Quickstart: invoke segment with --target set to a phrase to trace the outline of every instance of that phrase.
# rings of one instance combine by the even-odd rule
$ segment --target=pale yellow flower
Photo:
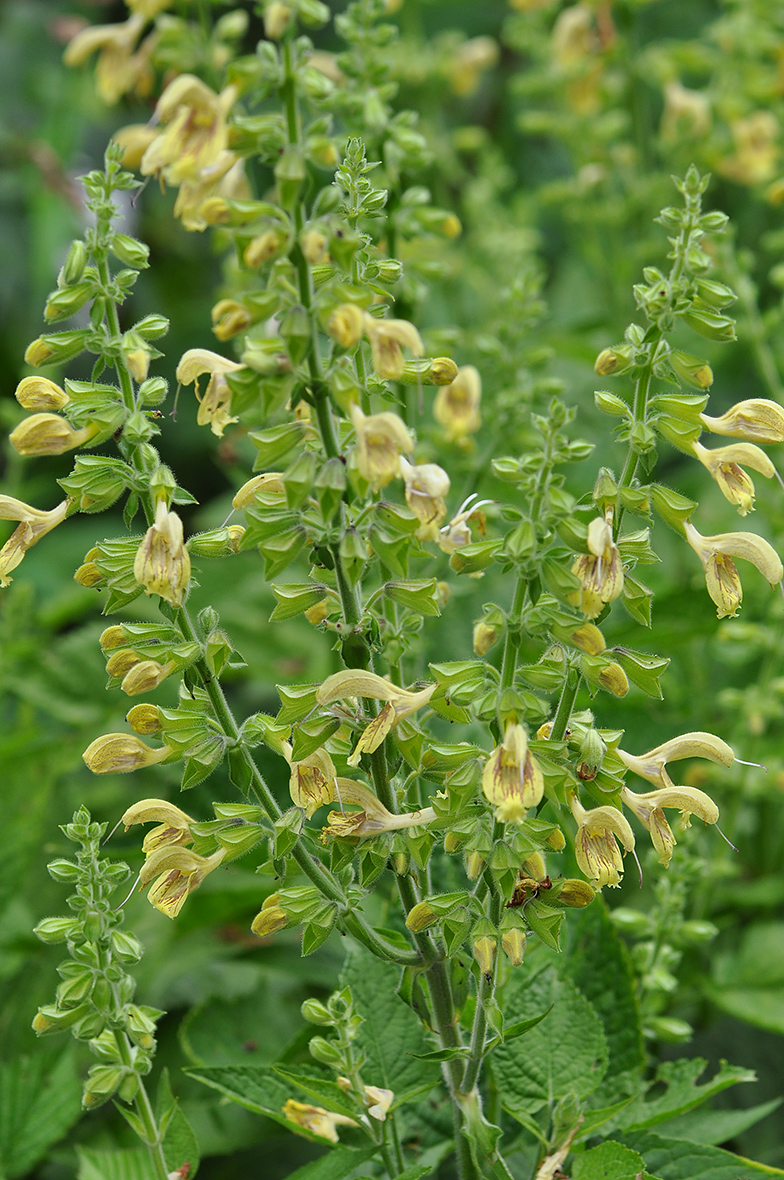
[[[134,576],[147,594],[157,594],[173,605],[180,607],[190,579],[191,569],[190,555],[184,544],[182,522],[177,514],[169,511],[164,501],[159,501],[156,510],[155,522],[147,532],[137,551],[134,562]]]
[[[706,429],[715,434],[741,438],[747,441],[759,443],[779,443],[784,441],[784,408],[774,401],[767,399],[748,399],[735,404],[721,416],[717,417],[701,414],[700,418]]]
[[[445,552],[450,555],[458,549],[470,544],[472,540],[471,530],[468,522],[475,518],[483,527],[484,517],[481,511],[483,507],[495,501],[489,500],[477,500],[477,494],[473,493],[461,505],[458,512],[446,526],[442,527],[436,540],[440,548]]]
[[[67,499],[63,501],[54,509],[47,511],[38,510],[12,497],[0,495],[0,519],[20,522],[17,527],[0,550],[0,587],[7,587],[13,579],[9,575],[21,562],[29,549],[66,518],[68,507],[71,501]]]
[[[134,735],[122,733],[109,733],[101,736],[93,741],[81,756],[90,770],[95,774],[114,773],[125,773],[150,766],[162,761],[172,753],[171,749],[166,746],[156,749],[151,748]]]
[[[448,474],[437,464],[412,465],[401,455],[399,462],[399,470],[404,482],[404,492],[407,505],[421,523],[416,532],[417,537],[424,540],[435,540],[439,534],[439,528],[447,513],[445,498],[451,486]]]
[[[452,90],[462,98],[475,93],[479,86],[483,72],[496,65],[499,55],[499,47],[495,40],[487,36],[480,36],[467,40],[455,50],[447,65],[448,75]]]
[[[315,1105],[303,1103],[290,1098],[281,1109],[287,1119],[332,1143],[338,1143],[338,1135],[337,1126],[358,1126],[357,1122],[349,1117],[334,1113]]]
[[[15,396],[20,405],[26,410],[33,412],[52,412],[60,410],[71,400],[68,394],[59,386],[48,379],[38,376],[25,377],[15,389]]]
[[[657,786],[666,787],[671,785],[669,777],[664,773],[666,765],[670,762],[695,757],[704,758],[728,767],[736,760],[733,748],[717,736],[701,731],[692,731],[671,739],[666,742],[639,756],[632,755],[619,748],[616,752],[623,763],[637,775]]]
[[[120,145],[123,149],[122,164],[124,168],[138,170],[146,151],[159,134],[159,129],[148,124],[132,124],[119,129],[112,135],[112,142]]]
[[[216,214],[217,202],[221,202],[224,209],[226,200],[247,198],[251,195],[244,169],[244,161],[228,150],[220,153],[212,163],[201,167],[197,179],[184,179],[180,185],[174,208],[174,214],[188,231],[202,231],[220,219]]]
[[[307,818],[311,818],[317,809],[327,803],[335,801],[335,783],[337,772],[331,757],[326,749],[320,749],[298,761],[292,759],[292,747],[286,741],[283,745],[283,752],[291,768],[289,787],[290,795],[294,804],[304,810]]]
[[[742,532],[722,534],[706,537],[701,535],[689,521],[684,526],[684,534],[688,543],[698,556],[703,564],[708,592],[717,607],[718,618],[735,616],[741,605],[743,593],[740,579],[733,558],[740,558],[754,564],[772,586],[781,582],[784,572],[781,561],[772,546],[762,538],[754,534]]]
[[[256,493],[273,496],[285,496],[285,486],[282,481],[280,473],[274,472],[268,472],[251,478],[239,489],[232,500],[232,504],[235,509],[242,509],[253,503]]]
[[[742,442],[709,450],[696,441],[691,444],[695,455],[716,481],[724,497],[737,507],[738,514],[744,516],[754,508],[755,488],[750,476],[742,469],[741,463],[769,478],[776,475],[776,468],[765,452],[752,443]]]
[[[528,749],[528,739],[524,727],[511,721],[507,723],[502,744],[493,751],[485,765],[482,777],[482,792],[495,809],[495,819],[505,823],[522,823],[526,818],[529,810],[541,801],[544,790],[544,779],[539,765]]]
[[[719,809],[709,795],[695,788],[670,785],[645,794],[636,794],[623,786],[621,793],[622,802],[635,814],[649,832],[660,863],[666,867],[669,863],[676,840],[662,809],[675,808],[681,812],[683,827],[689,827],[689,815],[695,814],[706,823],[715,824],[719,818]]]
[[[340,304],[332,313],[328,322],[327,329],[330,334],[342,348],[348,349],[354,347],[360,340],[364,330],[364,313],[356,304]]]
[[[414,357],[421,357],[424,352],[424,347],[417,329],[408,321],[397,319],[378,320],[368,313],[364,313],[364,331],[371,345],[371,358],[374,371],[381,378],[394,380],[399,379],[403,372],[405,363],[402,347],[406,347]]]
[[[146,834],[142,846],[143,851],[148,854],[164,846],[181,845],[192,842],[190,827],[193,819],[179,808],[165,800],[151,798],[141,800],[129,807],[124,813],[121,819],[126,833],[134,824],[154,822],[159,825]]]
[[[581,582],[581,590],[569,595],[569,600],[580,609],[588,619],[597,618],[606,604],[619,597],[623,588],[623,571],[620,553],[613,539],[612,524],[612,510],[608,509],[608,517],[598,517],[591,521],[588,527],[587,544],[590,553],[579,555],[572,567],[572,571]]]
[[[316,698],[318,704],[324,706],[336,701],[358,697],[386,701],[385,705],[365,729],[348,761],[349,765],[357,765],[363,752],[371,753],[379,747],[392,728],[402,719],[427,704],[436,688],[436,684],[430,684],[417,691],[402,689],[372,672],[350,669],[333,674],[317,689]]]
[[[389,1111],[394,1100],[394,1092],[389,1089],[365,1085],[363,1089],[364,1100],[368,1108],[368,1114],[379,1121],[385,1121],[386,1115]]]
[[[77,32],[66,48],[63,58],[66,65],[75,66],[83,64],[93,52],[98,51],[99,55],[96,70],[96,88],[103,101],[110,105],[114,104],[125,94],[140,87],[142,91],[146,91],[145,81],[151,81],[149,54],[144,52],[133,53],[147,19],[141,14],[134,14],[125,22],[112,25],[87,27]]]
[[[741,184],[754,185],[771,180],[776,172],[781,150],[777,142],[779,135],[779,124],[773,113],[767,110],[757,110],[746,117],[732,121],[730,127],[736,151],[718,162],[717,167],[722,174]]]
[[[9,435],[9,441],[19,454],[26,457],[61,454],[78,447],[89,441],[97,432],[97,426],[89,425],[81,429],[75,429],[64,419],[55,414],[45,413],[35,413],[21,422]]]
[[[670,143],[676,142],[685,137],[696,138],[705,136],[710,129],[711,123],[711,109],[709,97],[703,92],[685,88],[678,79],[673,79],[666,83],[664,91],[665,104],[661,122],[661,133],[664,140]]]
[[[340,803],[340,809],[329,813],[327,826],[322,830],[321,840],[325,843],[329,837],[358,838],[373,836],[385,831],[392,831],[429,824],[437,818],[434,809],[429,807],[405,813],[391,813],[367,787],[360,783],[344,778],[338,778],[333,781],[333,801]],[[346,805],[361,809],[349,812],[344,809]]]
[[[352,423],[355,429],[357,441],[356,454],[357,469],[374,491],[380,490],[399,474],[399,460],[401,455],[413,451],[413,440],[400,417],[389,410],[368,416],[353,402],[349,410]]]
[[[193,384],[199,405],[197,420],[198,425],[210,424],[211,430],[216,436],[221,437],[226,426],[239,420],[230,415],[232,393],[226,380],[226,374],[241,370],[244,366],[207,349],[190,349],[182,356],[176,370],[176,376],[179,383],[185,385]],[[204,393],[200,394],[198,378],[209,373],[210,378]]]
[[[225,858],[226,850],[221,848],[209,857],[203,857],[191,850],[178,845],[164,845],[148,855],[139,875],[140,888],[145,888],[149,885],[148,899],[153,906],[166,916],[176,918],[189,894],[195,891],[209,873],[215,870]]]
[[[198,78],[189,74],[181,74],[169,84],[159,100],[155,113],[155,120],[164,124],[165,128],[148,147],[141,162],[141,170],[144,175],[161,175],[167,183],[176,186],[185,181],[200,181],[203,177],[203,170],[213,166],[228,146],[227,114],[237,97],[237,88],[231,85],[218,95]]]
[[[452,383],[440,388],[434,402],[433,413],[436,420],[445,429],[447,440],[460,442],[476,432],[481,424],[480,407],[482,392],[481,379],[477,369],[471,365],[460,368]]]
[[[578,829],[575,839],[575,854],[580,870],[599,888],[607,885],[617,887],[623,872],[623,859],[615,837],[620,840],[625,851],[633,851],[635,844],[632,829],[620,810],[607,804],[587,811],[573,794],[569,800],[572,813],[578,824]]]

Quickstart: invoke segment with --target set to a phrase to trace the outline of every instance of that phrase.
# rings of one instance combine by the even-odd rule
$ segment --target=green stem
[[[519,628],[522,611],[525,603],[528,587],[527,579],[519,573],[513,599],[508,615],[502,662],[500,692],[512,687],[514,680],[521,637]]]
[[[468,1093],[477,1085],[483,1062],[487,1029],[486,1005],[493,1000],[497,981],[500,950],[498,946],[493,964],[493,970],[489,978],[483,974],[479,985],[470,1044],[470,1057],[466,1064],[461,1085],[461,1092]],[[489,886],[493,889],[490,907],[490,919],[497,928],[501,918],[501,899],[493,888],[492,879]]]
[[[112,337],[119,340],[121,336],[121,330],[117,305],[108,293],[111,279],[107,257],[97,260],[97,266],[100,283],[105,293],[106,309],[106,319]],[[121,390],[124,403],[127,409],[132,412],[136,410],[136,402],[131,378],[120,357],[115,360],[115,367]]]
[[[564,738],[577,696],[582,677],[576,668],[569,668],[563,687],[549,740],[554,741],[560,741]]]
[[[144,1128],[145,1138],[156,1180],[167,1180],[168,1172],[162,1144],[162,1136],[157,1123],[150,1099],[140,1076],[134,1102],[137,1114]],[[127,1067],[133,1070],[133,1055],[127,1035],[123,1031],[115,1030],[114,1037],[118,1052],[123,1063]]]

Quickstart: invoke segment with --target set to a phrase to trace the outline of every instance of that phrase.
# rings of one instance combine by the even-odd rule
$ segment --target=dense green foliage
[[[782,566],[784,494],[776,469],[784,436],[784,150],[784,13],[766,0],[494,0],[490,3],[149,0],[104,5],[8,0],[0,10],[3,354],[0,637],[4,854],[0,875],[0,1178],[123,1180],[260,1175],[301,1180],[649,1177],[708,1180],[784,1174],[778,1110],[784,1011]],[[692,814],[693,826],[670,831],[661,807]]]

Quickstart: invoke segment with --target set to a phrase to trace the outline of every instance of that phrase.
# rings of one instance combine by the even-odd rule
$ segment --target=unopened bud
[[[301,1007],[301,1012],[304,1019],[311,1023],[319,1025],[332,1025],[334,1022],[328,1010],[320,1001],[311,998],[304,1001]]]
[[[524,932],[517,928],[513,928],[502,933],[502,948],[513,967],[520,966],[523,962],[526,944],[526,937]]]
[[[629,346],[622,345],[604,349],[598,356],[594,365],[595,372],[601,376],[621,373],[630,367],[631,361],[631,350]]]
[[[596,895],[594,888],[586,880],[576,879],[565,879],[556,899],[558,904],[572,908],[584,908],[592,902]]]
[[[101,647],[104,651],[115,649],[122,646],[126,643],[125,633],[122,627],[118,625],[112,625],[104,630],[99,637],[99,642]]]
[[[476,655],[482,656],[487,653],[497,640],[498,636],[496,629],[488,625],[481,621],[474,624],[473,633],[473,649]]]

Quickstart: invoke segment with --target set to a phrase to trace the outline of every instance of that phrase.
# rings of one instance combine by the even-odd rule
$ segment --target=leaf
[[[662,1180],[737,1180],[742,1176],[744,1180],[749,1180],[753,1177],[784,1177],[784,1171],[770,1166],[759,1164],[713,1146],[692,1143],[684,1139],[666,1138],[650,1131],[626,1133],[623,1138],[626,1143],[644,1157],[647,1169]]]
[[[115,1150],[89,1150],[77,1146],[79,1161],[77,1180],[156,1180],[156,1174],[147,1151],[143,1149]]]
[[[739,1135],[766,1117],[780,1106],[784,1099],[776,1098],[767,1102],[748,1108],[736,1110],[696,1110],[663,1123],[661,1130],[667,1137],[687,1139],[694,1143],[720,1146]]]
[[[70,1046],[57,1059],[46,1075],[44,1058],[40,1056],[33,1059],[19,1058],[0,1067],[0,1175],[9,1179],[26,1174],[78,1120],[81,1114],[81,1087],[75,1072],[73,1051]]]
[[[504,1025],[503,1037],[504,1041],[508,1041],[522,1035],[540,1023],[548,1015],[552,1008],[549,1008],[537,1016],[512,1023]]]
[[[637,1152],[617,1142],[607,1140],[598,1146],[575,1157],[572,1167],[572,1180],[633,1180],[645,1172],[643,1157]]]
[[[589,1002],[569,980],[560,980],[551,966],[532,977],[530,972],[518,972],[511,977],[503,998],[503,1005],[507,1019],[513,1024],[540,1014],[544,1008],[552,1007],[550,1014],[530,1031],[523,1042],[517,1040],[499,1046],[494,1052],[494,1070],[499,1087],[502,1105],[514,1116],[518,1110],[530,1115],[572,1091],[579,1098],[587,1097],[600,1083],[607,1065],[607,1046],[600,1019]]]
[[[163,1069],[157,1089],[157,1114],[158,1126],[166,1128],[162,1145],[167,1167],[171,1172],[181,1168],[186,1162],[190,1165],[189,1180],[193,1180],[198,1170],[200,1159],[200,1151],[193,1131],[187,1119],[181,1110],[178,1101],[172,1092],[169,1079],[168,1070]]]
[[[331,1151],[297,1169],[288,1176],[286,1180],[342,1180],[350,1175],[362,1164],[373,1156],[378,1149],[375,1145],[368,1148],[356,1149],[342,1148]]]
[[[351,951],[341,977],[342,986],[349,985],[356,1008],[365,1020],[359,1031],[359,1038],[367,1054],[368,1061],[362,1072],[369,1083],[399,1092],[415,1088],[428,1081],[436,1086],[440,1076],[434,1065],[414,1057],[414,1053],[427,1053],[429,1049],[421,1023],[414,1013],[397,994],[398,974],[366,949],[359,947]]]
[[[448,1048],[431,1051],[432,1052],[412,1054],[417,1060],[428,1062],[445,1062],[458,1059],[467,1060],[471,1054],[470,1046],[456,1046]]]
[[[748,988],[708,989],[708,995],[723,1011],[739,1019],[774,1034],[784,1034],[784,987],[772,988]]]
[[[617,932],[604,902],[598,897],[588,908],[571,914],[568,928],[570,936],[568,950],[563,969],[589,1001],[602,1022],[608,1050],[608,1069],[602,1092],[605,1106],[621,1096],[614,1082],[622,1074],[630,1072],[639,1073],[645,1062],[639,1009],[633,973],[625,945]]]
[[[696,1083],[708,1064],[704,1058],[694,1058],[663,1063],[657,1070],[656,1082],[663,1082],[667,1088],[664,1094],[650,1101],[641,1099],[631,1105],[619,1121],[619,1125],[630,1131],[650,1127],[691,1110],[731,1086],[739,1083],[757,1081],[753,1071],[729,1065],[725,1060],[721,1062],[719,1070],[711,1080],[702,1085]]]
[[[305,1068],[287,1069],[274,1064],[273,1069],[276,1075],[289,1085],[289,1095],[293,1094],[295,1090],[299,1090],[311,1099],[333,1112],[355,1118],[356,1113],[355,1108],[346,1099],[345,1092],[323,1072]]]
[[[199,1069],[185,1069],[186,1075],[218,1091],[247,1109],[270,1118],[291,1130],[301,1134],[315,1143],[325,1144],[323,1138],[295,1124],[281,1112],[287,1100],[293,1097],[291,1088],[268,1066],[230,1066]]]

